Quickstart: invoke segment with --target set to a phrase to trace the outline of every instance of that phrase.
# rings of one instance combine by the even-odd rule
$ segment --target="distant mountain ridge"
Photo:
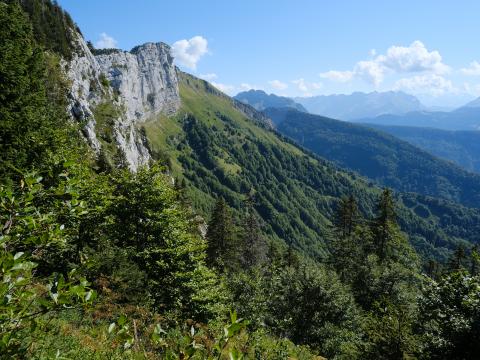
[[[274,94],[268,94],[262,90],[252,90],[247,91],[239,93],[233,98],[241,102],[249,105],[255,108],[256,110],[261,111],[267,108],[272,107],[278,108],[279,107],[286,107],[293,108],[299,111],[307,112],[304,106],[295,102],[295,101],[290,98],[276,95]]]
[[[350,120],[369,117],[375,117],[385,114],[394,114],[399,115],[414,111],[419,111],[427,109],[416,97],[399,91],[375,92],[369,93],[355,92],[351,94],[325,95],[310,97],[297,97],[293,100],[302,105],[311,113],[342,120]]]
[[[447,130],[480,130],[480,100],[478,99],[462,107],[450,112],[443,112],[439,111],[435,112],[421,111],[412,112],[401,115],[387,114],[374,117],[368,117],[352,120],[356,122],[380,125],[400,126],[426,127]]]

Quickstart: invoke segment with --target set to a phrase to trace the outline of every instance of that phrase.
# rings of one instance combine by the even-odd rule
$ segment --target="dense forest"
[[[447,161],[442,160],[408,143],[382,132],[363,126],[284,108],[280,109],[271,108],[265,112],[276,120],[278,131],[287,136],[297,141],[306,148],[321,156],[331,160],[343,167],[350,169],[377,181],[384,186],[388,186],[403,192],[412,192],[453,201],[469,207],[478,207],[480,196],[480,175],[469,172]]]
[[[60,67],[65,48],[52,45],[64,41],[67,28],[56,33],[46,32],[51,23],[74,25],[59,7],[47,0],[0,2],[0,271],[0,359],[248,359],[473,359],[480,351],[478,340],[480,333],[479,251],[473,240],[476,213],[440,200],[379,189],[353,173],[346,173],[283,138],[263,124],[242,117],[229,98],[216,92],[206,83],[181,73],[182,110],[176,117],[157,119],[142,126],[156,160],[134,173],[120,167],[102,165],[81,135],[82,124],[73,122],[66,111],[67,82]],[[417,215],[423,211],[432,214],[427,218]],[[424,251],[419,256],[411,244]],[[202,235],[205,217],[209,225]]]
[[[396,137],[408,142],[441,158],[449,160],[469,171],[480,173],[480,131],[452,131],[430,128],[403,126],[393,126],[366,124],[365,125],[390,134]]]

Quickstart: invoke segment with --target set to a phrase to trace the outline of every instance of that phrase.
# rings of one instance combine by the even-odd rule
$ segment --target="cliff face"
[[[117,51],[107,55],[97,55],[96,59],[100,66],[102,72],[106,74],[111,86],[120,96],[126,108],[127,118],[142,121],[161,112],[172,114],[178,110],[180,103],[177,75],[173,62],[173,58],[170,54],[170,47],[163,43],[148,43],[135,48],[130,52]]]
[[[83,131],[93,150],[99,155],[103,146],[97,131],[98,121],[95,116],[95,109],[103,103],[109,103],[116,109],[111,131],[116,146],[130,169],[134,171],[140,166],[149,163],[150,155],[142,135],[136,130],[138,124],[160,113],[172,115],[180,108],[180,101],[177,74],[170,51],[170,47],[162,43],[149,43],[139,46],[128,52],[118,50],[102,55],[93,55],[81,35],[77,34],[75,38],[77,51],[73,55],[72,60],[66,64],[66,73],[71,82],[70,101],[70,111],[75,118],[85,124]]]

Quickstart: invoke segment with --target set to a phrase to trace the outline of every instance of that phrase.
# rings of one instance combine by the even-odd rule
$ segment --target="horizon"
[[[163,4],[106,0],[100,3],[89,0],[78,2],[71,0],[62,0],[58,3],[69,12],[82,31],[85,38],[99,48],[110,47],[127,50],[146,42],[164,42],[171,45],[176,63],[181,69],[208,81],[231,96],[246,90],[256,89],[282,96],[290,97],[395,91],[401,91],[417,97],[426,107],[459,107],[480,96],[480,50],[466,44],[474,44],[479,35],[476,16],[480,11],[480,4],[472,1],[461,1],[454,4],[439,4],[431,0],[419,4],[410,0],[397,4],[386,4],[377,0],[359,4],[349,1],[324,4],[309,1],[293,4],[287,1],[266,1],[259,3],[250,0],[233,4],[218,3],[212,0],[200,4],[187,1]]]

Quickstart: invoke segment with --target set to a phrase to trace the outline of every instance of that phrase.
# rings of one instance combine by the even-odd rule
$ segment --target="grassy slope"
[[[182,100],[182,109],[176,116],[169,118],[162,116],[145,123],[144,127],[152,149],[157,156],[169,159],[174,177],[185,179],[191,204],[201,213],[208,216],[216,195],[223,195],[234,209],[240,209],[246,192],[251,188],[256,192],[257,210],[265,222],[265,232],[270,238],[282,240],[315,257],[322,256],[330,222],[339,197],[354,194],[359,200],[361,209],[367,214],[372,214],[379,189],[364,179],[353,174],[340,170],[328,162],[312,155],[266,127],[247,118],[232,106],[232,100],[218,92],[207,83],[186,74],[180,73],[180,89]],[[423,255],[444,259],[448,252],[445,248],[453,248],[458,242],[478,240],[473,237],[474,229],[480,229],[480,215],[475,211],[446,202],[410,194],[403,196],[404,201],[400,200],[399,212],[403,229],[409,233],[412,241]],[[185,130],[185,121],[187,114],[193,114],[206,134],[209,151],[214,154],[215,164],[209,167],[198,155],[199,149],[195,149]],[[472,231],[460,236],[459,225]],[[444,218],[447,212],[451,218]]]

